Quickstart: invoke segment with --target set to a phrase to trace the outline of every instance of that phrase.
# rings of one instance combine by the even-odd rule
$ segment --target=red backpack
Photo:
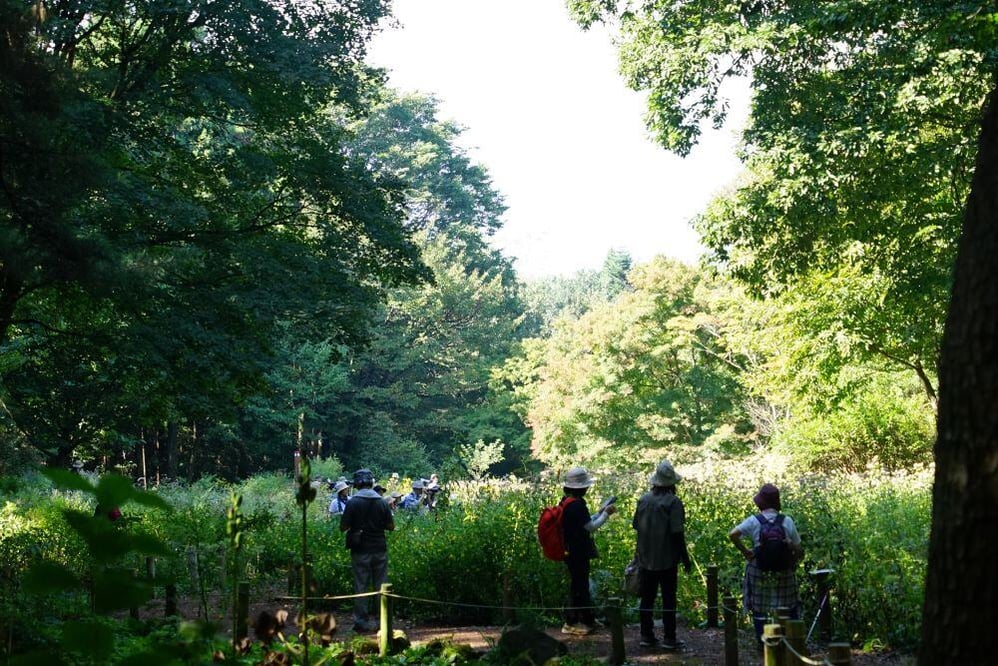
[[[567,555],[562,524],[563,508],[578,498],[569,497],[557,505],[546,507],[542,510],[538,524],[537,532],[538,540],[544,555],[548,560],[563,561]]]

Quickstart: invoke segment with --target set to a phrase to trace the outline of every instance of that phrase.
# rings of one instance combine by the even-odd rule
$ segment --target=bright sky
[[[461,141],[473,160],[485,166],[508,206],[503,227],[493,242],[516,261],[517,272],[525,279],[599,268],[610,249],[626,250],[638,264],[658,254],[693,262],[702,252],[689,222],[719,190],[730,184],[741,169],[735,155],[735,130],[743,126],[746,104],[742,101],[724,129],[706,133],[699,147],[684,160],[653,144],[643,124],[644,96],[627,89],[617,70],[616,52],[606,30],[581,31],[570,19],[563,0],[395,0],[395,15],[402,26],[385,28],[372,45],[370,63],[390,70],[390,82],[395,88],[432,94],[440,100],[440,116],[466,128]],[[734,97],[747,100],[746,90],[735,90]]]

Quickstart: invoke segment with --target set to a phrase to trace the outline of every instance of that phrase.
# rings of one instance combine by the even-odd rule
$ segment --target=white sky
[[[562,0],[395,0],[394,14],[402,26],[386,28],[373,42],[369,62],[390,70],[390,82],[395,88],[432,94],[440,100],[440,116],[466,128],[461,141],[472,159],[486,167],[508,206],[503,227],[493,242],[515,261],[519,276],[527,279],[600,267],[609,249],[627,250],[638,264],[658,254],[693,262],[702,252],[689,222],[741,169],[734,155],[736,130],[744,124],[748,86],[733,91],[737,108],[724,130],[705,132],[700,145],[684,160],[653,144],[643,124],[644,96],[627,89],[617,70],[616,52],[605,30],[583,31],[572,22]]]

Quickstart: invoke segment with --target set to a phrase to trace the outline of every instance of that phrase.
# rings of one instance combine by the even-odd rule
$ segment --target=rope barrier
[[[548,606],[514,606],[479,604],[438,600],[418,597],[413,597],[391,593],[384,596],[400,600],[446,606],[496,610],[556,611],[579,610],[599,610],[606,606],[566,606],[562,605],[554,607]],[[620,606],[621,610],[641,612],[640,606]],[[657,609],[661,612],[681,612],[681,609]],[[656,608],[651,608],[650,612],[655,612]]]
[[[781,640],[787,649],[800,661],[811,666],[823,666],[826,664],[831,664],[825,658],[820,661],[811,659],[797,652],[791,644],[787,641],[785,637],[782,637]]]
[[[313,596],[305,597],[309,601],[332,601],[353,599],[367,597],[378,596],[382,595],[380,591],[371,591],[373,592],[357,593],[348,595],[328,596],[315,597]],[[276,600],[301,600],[300,596],[289,595],[273,597]]]
[[[544,611],[581,610],[597,610],[601,607],[595,606],[565,606],[551,607],[529,606],[525,607],[515,606],[476,604],[461,602],[444,601],[417,597],[412,597],[392,593],[384,595],[392,598],[402,600],[448,606],[497,610],[521,610]]]
[[[792,645],[788,642],[784,636],[780,636],[778,640],[768,639],[765,636],[760,639],[764,645],[768,647],[777,647],[782,643],[795,657],[804,663],[813,666],[836,666],[825,657],[820,660],[815,660],[805,656],[796,651]]]

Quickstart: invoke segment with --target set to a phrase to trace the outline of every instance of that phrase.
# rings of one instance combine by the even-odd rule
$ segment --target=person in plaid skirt
[[[791,517],[780,513],[781,506],[779,490],[775,485],[766,483],[752,499],[760,512],[745,519],[729,533],[729,537],[747,561],[742,588],[745,608],[751,612],[757,638],[761,641],[762,632],[768,616],[778,608],[789,608],[792,618],[799,619],[801,608],[795,570],[802,554],[800,536]],[[790,555],[790,563],[788,569],[775,571],[764,571],[757,565],[756,556],[762,531],[767,522],[771,524],[777,521],[778,516],[782,516],[782,525]],[[753,545],[749,549],[742,540],[747,536]]]

